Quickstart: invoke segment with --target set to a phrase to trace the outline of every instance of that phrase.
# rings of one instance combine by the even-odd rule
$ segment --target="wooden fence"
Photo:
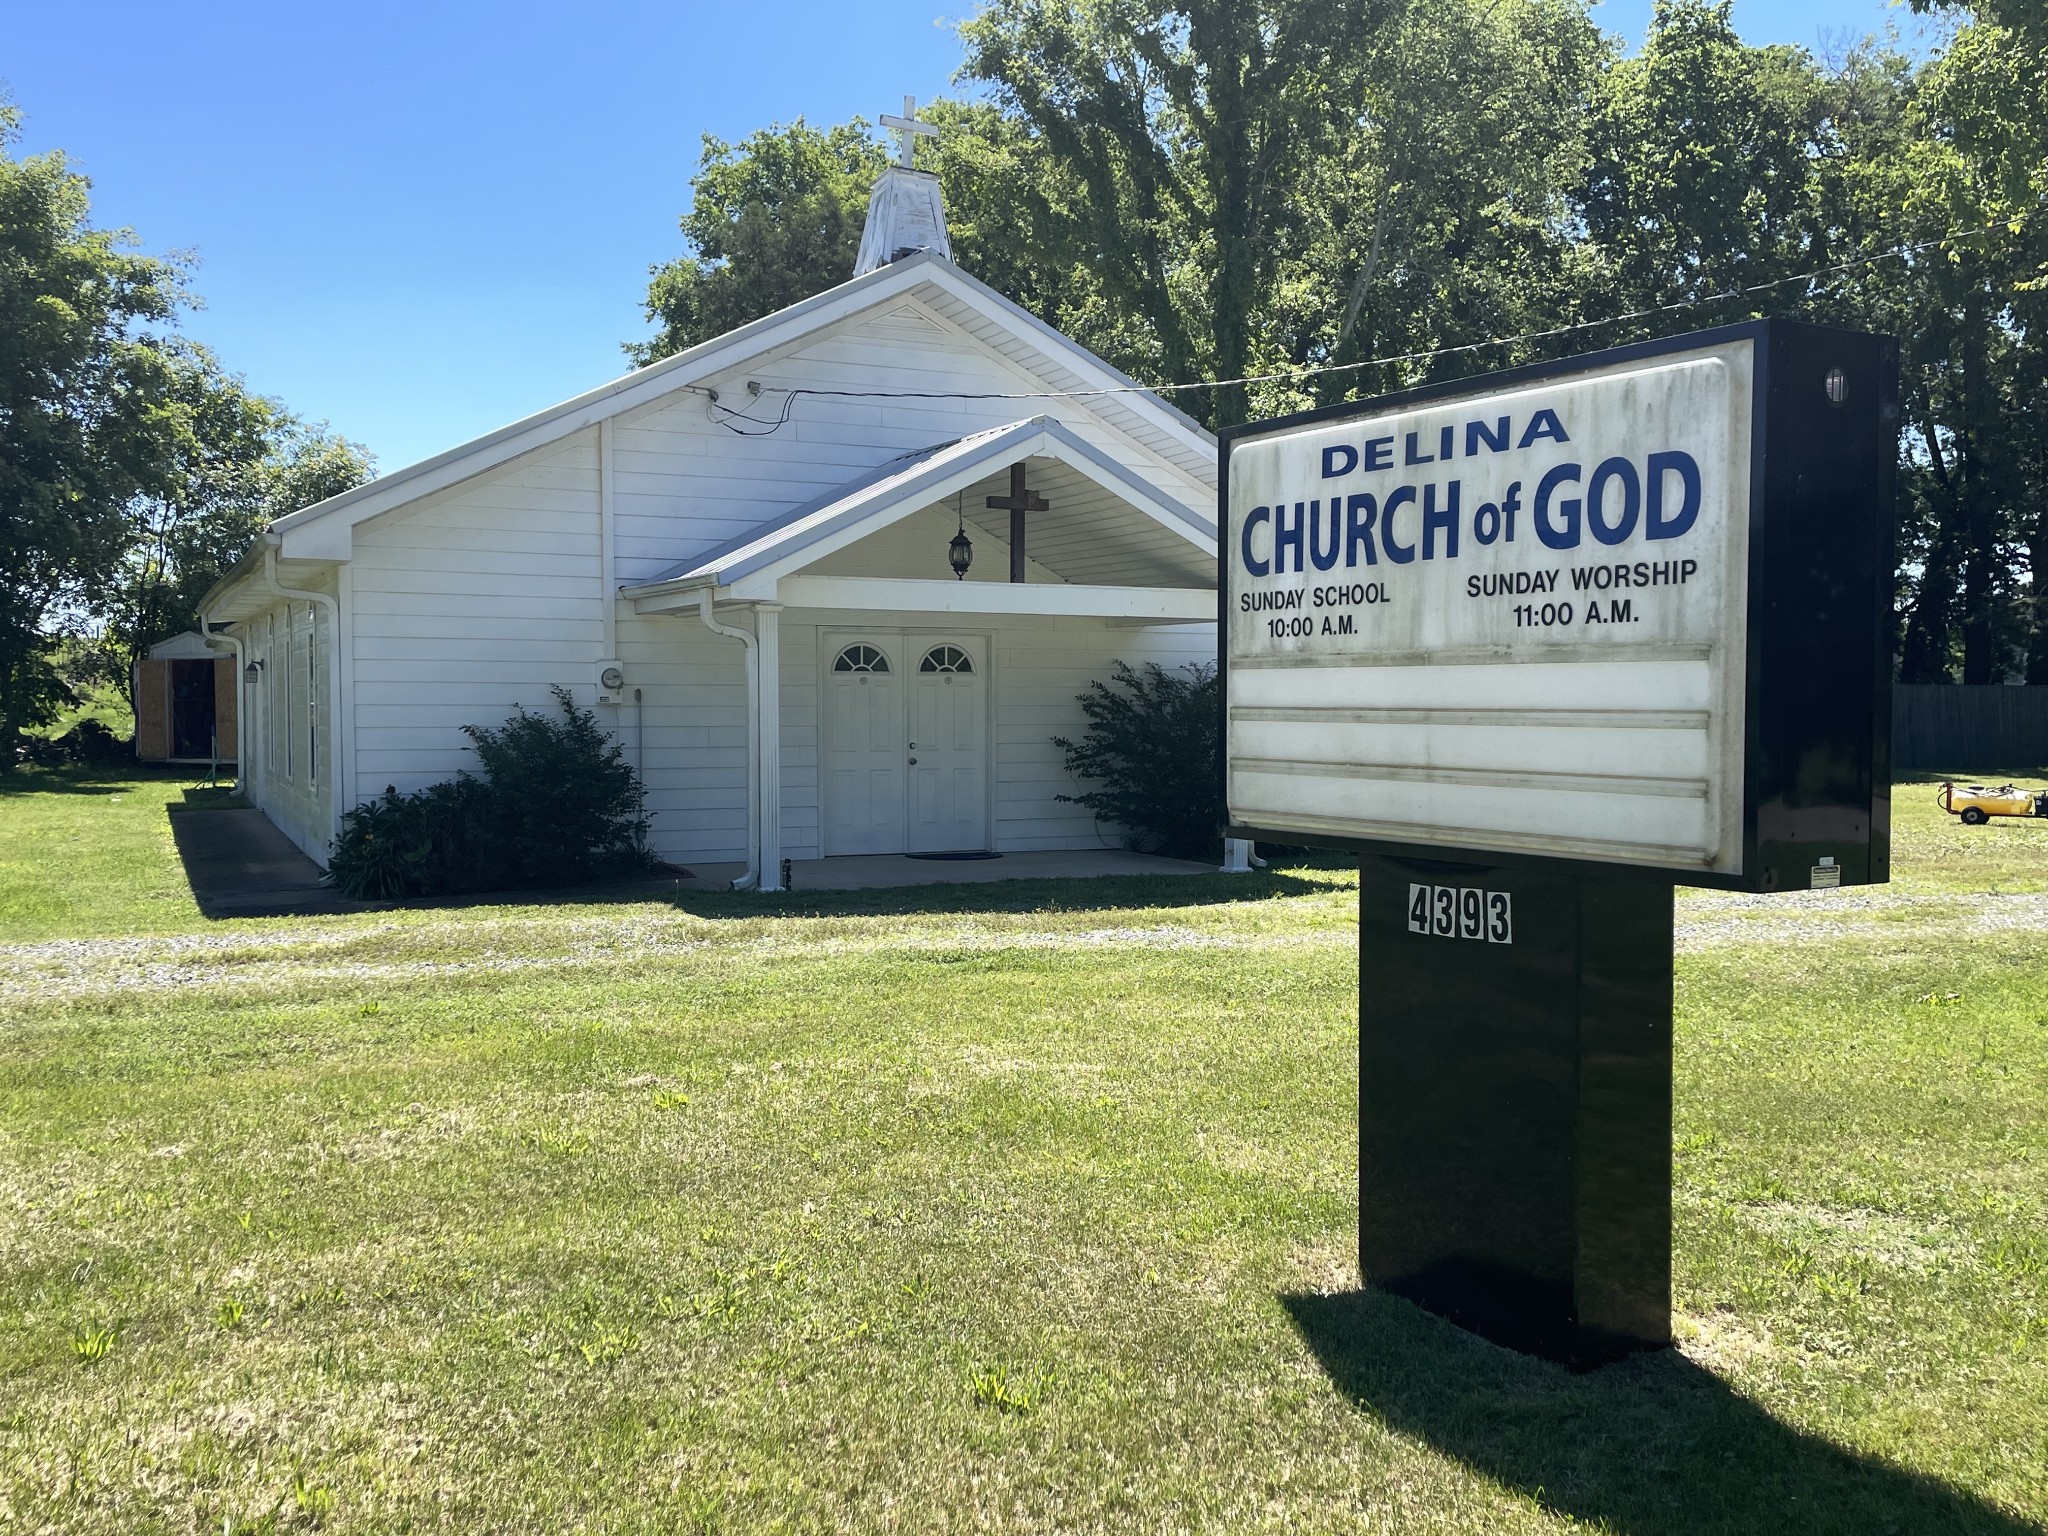
[[[1979,775],[2010,771],[2039,771],[2048,765],[2048,686],[1900,684],[1894,688],[1892,741],[1895,768]]]

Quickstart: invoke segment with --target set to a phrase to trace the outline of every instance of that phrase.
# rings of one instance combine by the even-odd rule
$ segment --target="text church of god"
[[[952,264],[936,176],[911,168],[908,108],[901,156],[875,186],[855,275],[845,284],[437,456],[281,519],[203,604],[205,632],[238,653],[245,790],[272,820],[322,864],[342,811],[390,785],[411,790],[475,765],[463,725],[497,725],[518,705],[545,709],[554,684],[597,709],[645,780],[655,851],[675,863],[744,863],[743,881],[774,889],[783,860],[852,854],[1100,848],[1103,839],[1051,739],[1085,726],[1075,697],[1119,661],[1173,666],[1214,657],[1216,444],[1196,423]],[[972,555],[962,580],[949,561],[963,531]]]

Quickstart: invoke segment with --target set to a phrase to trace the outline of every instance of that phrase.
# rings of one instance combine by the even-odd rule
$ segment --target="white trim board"
[[[1217,598],[1213,590],[1201,589],[948,581],[923,579],[804,576],[782,577],[775,599],[786,608],[898,612],[908,617],[921,614],[1033,615],[1183,622],[1216,620]]]

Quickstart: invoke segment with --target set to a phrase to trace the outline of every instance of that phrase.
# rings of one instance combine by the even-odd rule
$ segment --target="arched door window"
[[[847,646],[839,653],[833,664],[833,672],[838,673],[866,673],[885,674],[891,671],[888,659],[884,653],[874,646],[864,643],[857,643]]]
[[[963,649],[949,644],[941,644],[930,649],[923,658],[918,669],[920,673],[971,674],[974,670],[971,658]]]

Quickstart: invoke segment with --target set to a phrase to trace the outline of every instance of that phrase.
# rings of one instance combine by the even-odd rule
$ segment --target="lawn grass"
[[[1213,1531],[2018,1532],[2048,1519],[2048,985],[2042,845],[2031,825],[1960,829],[1901,787],[1894,891],[1683,901],[1678,1000],[1677,1351],[1579,1377],[1499,1351],[1355,1284],[1355,882],[1345,870],[1298,869],[1235,880],[1113,880],[447,910],[214,923],[178,906],[161,782],[72,793],[56,778],[0,802],[0,1367],[0,1531]],[[22,836],[62,850],[69,875],[18,854]]]
[[[0,943],[39,938],[175,931],[203,926],[203,919],[177,862],[166,807],[181,802],[194,781],[187,770],[145,772],[132,766],[119,770],[21,768],[0,775]]]
[[[2037,788],[2048,787],[2048,769],[2028,772],[1914,774],[1895,783],[1892,797],[1895,847],[1894,888],[1911,892],[2048,892],[2048,819],[1995,818],[1982,827],[1969,827],[1939,808],[1936,797],[1941,781],[2006,783],[2014,780]]]

